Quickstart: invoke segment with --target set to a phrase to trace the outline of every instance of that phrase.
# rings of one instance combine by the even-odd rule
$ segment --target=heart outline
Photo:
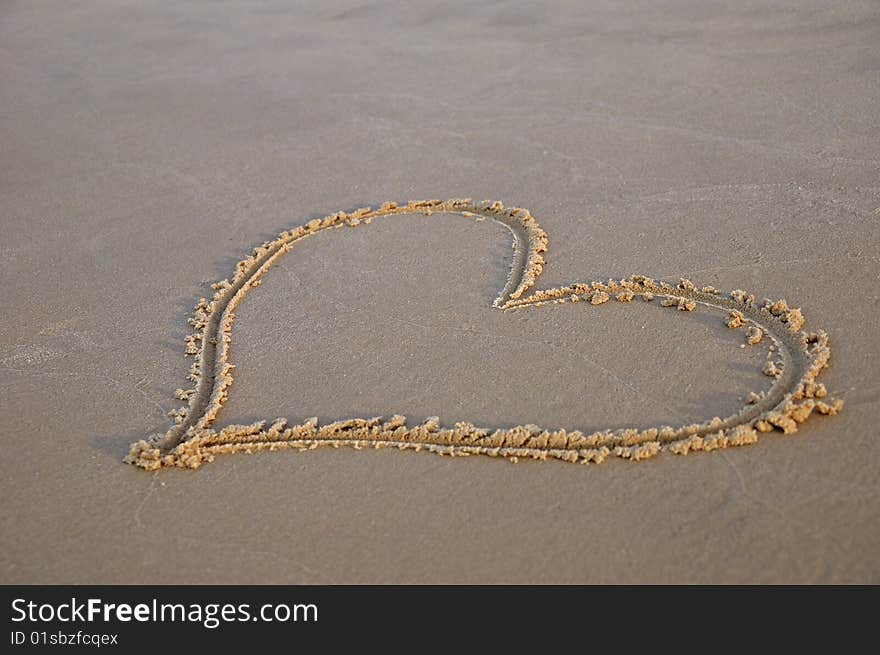
[[[175,392],[176,399],[188,401],[187,407],[168,412],[176,423],[164,433],[158,433],[132,444],[125,461],[150,471],[169,466],[197,468],[222,453],[343,446],[426,450],[443,455],[488,455],[508,458],[557,459],[570,462],[599,463],[611,455],[634,460],[648,459],[663,450],[681,454],[756,443],[759,433],[778,429],[789,435],[814,412],[832,415],[840,412],[843,400],[827,400],[825,386],[815,380],[831,359],[826,332],[803,332],[804,319],[800,309],[790,309],[784,300],[757,304],[754,296],[737,289],[726,296],[711,287],[699,287],[684,278],[676,287],[638,274],[619,281],[574,283],[567,286],[529,292],[542,272],[549,238],[526,208],[506,208],[499,200],[474,203],[469,199],[413,201],[403,205],[388,201],[377,208],[365,207],[350,213],[337,212],[282,233],[254,249],[252,255],[237,263],[234,277],[213,284],[213,299],[200,298],[189,321],[194,330],[185,340],[185,353],[195,357],[189,376],[195,387]],[[285,419],[230,426],[217,430],[211,428],[229,393],[234,365],[228,360],[235,309],[251,289],[258,286],[273,264],[302,240],[324,230],[367,224],[379,216],[444,213],[494,220],[506,226],[514,236],[514,258],[506,282],[492,306],[505,311],[584,300],[596,305],[609,301],[611,292],[623,303],[639,296],[648,301],[661,296],[663,305],[691,312],[697,304],[728,311],[727,327],[750,326],[749,344],[767,334],[782,361],[768,361],[763,371],[777,380],[763,397],[753,393],[751,402],[732,415],[674,428],[665,426],[644,429],[622,428],[598,431],[588,435],[563,429],[550,431],[528,424],[506,429],[481,428],[459,421],[454,428],[443,428],[436,417],[410,428],[403,416],[346,419],[319,426],[316,418],[290,427]]]

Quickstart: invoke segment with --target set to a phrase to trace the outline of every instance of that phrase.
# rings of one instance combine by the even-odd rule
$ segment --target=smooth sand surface
[[[0,492],[0,582],[878,582],[880,571],[878,316],[880,273],[880,12],[873,3],[708,4],[692,0],[659,6],[598,3],[317,4],[309,11],[283,3],[91,3],[87,6],[15,3],[0,8],[0,276],[0,399]],[[821,380],[847,404],[841,416],[813,418],[794,436],[764,435],[756,445],[717,452],[590,466],[349,449],[225,456],[196,471],[172,469],[149,473],[121,463],[132,441],[169,428],[174,389],[187,385],[182,345],[191,306],[256,245],[313,217],[388,200],[455,197],[494,198],[530,209],[551,237],[540,287],[639,273],[787,299],[830,336],[834,359]],[[237,375],[219,423],[405,413],[505,426],[528,422],[581,429],[696,421],[737,410],[747,390],[765,387],[762,345],[740,349],[744,334],[725,328],[717,312],[680,313],[645,303],[550,307],[513,315],[490,308],[510,266],[510,234],[497,224],[436,215],[388,217],[369,226],[317,235],[288,254],[237,311],[232,350]]]

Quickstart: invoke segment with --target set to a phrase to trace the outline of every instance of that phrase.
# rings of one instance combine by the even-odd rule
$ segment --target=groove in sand
[[[790,309],[784,300],[760,302],[739,289],[725,295],[711,287],[699,287],[684,278],[675,286],[640,275],[617,281],[577,283],[527,294],[542,271],[549,238],[525,208],[506,208],[499,202],[454,199],[392,203],[332,214],[283,233],[253,250],[253,255],[237,263],[233,277],[214,284],[212,299],[201,298],[189,320],[194,329],[185,341],[185,352],[195,358],[190,370],[191,389],[178,389],[175,396],[188,404],[169,413],[176,423],[167,431],[133,443],[126,461],[148,470],[171,466],[196,468],[224,453],[342,446],[422,450],[450,456],[485,455],[508,458],[557,459],[571,462],[600,463],[610,455],[642,461],[662,451],[682,454],[756,443],[759,433],[777,430],[789,435],[814,413],[833,415],[842,409],[842,400],[831,400],[817,377],[828,364],[831,353],[825,332],[803,332],[804,319],[800,309]],[[749,393],[748,404],[733,415],[678,427],[660,426],[647,429],[621,428],[598,431],[591,434],[527,425],[506,429],[485,428],[462,422],[444,428],[436,417],[410,427],[404,417],[354,418],[319,426],[316,418],[290,427],[285,419],[230,426],[217,430],[211,428],[229,393],[234,367],[228,359],[235,308],[271,267],[299,241],[326,229],[366,224],[383,215],[450,213],[498,221],[513,232],[515,257],[505,285],[493,305],[503,311],[525,310],[548,304],[579,302],[597,306],[612,300],[630,302],[637,297],[649,302],[656,298],[668,308],[689,313],[701,305],[727,312],[726,325],[732,329],[749,329],[744,341],[752,345],[767,336],[773,344],[762,372],[776,379],[768,392]]]

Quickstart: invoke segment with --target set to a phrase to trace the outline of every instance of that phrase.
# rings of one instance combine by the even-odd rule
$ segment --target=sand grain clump
[[[592,296],[590,301],[592,305],[598,305],[603,304],[609,301],[610,297],[608,293],[604,291],[595,291]]]
[[[523,459],[553,459],[575,463],[601,463],[611,456],[640,462],[664,451],[682,455],[756,443],[759,433],[778,431],[789,435],[813,414],[836,415],[844,406],[840,399],[827,399],[827,390],[816,378],[829,364],[830,350],[825,332],[802,332],[805,320],[800,309],[791,309],[785,300],[755,303],[755,296],[738,289],[725,296],[713,287],[700,287],[683,277],[676,286],[637,274],[623,280],[584,282],[529,293],[542,271],[549,238],[527,210],[492,201],[474,202],[468,199],[385,202],[377,208],[363,207],[350,213],[338,212],[312,220],[254,248],[251,255],[236,264],[232,277],[212,284],[213,296],[199,299],[189,320],[193,332],[184,340],[184,353],[193,358],[188,377],[194,387],[175,390],[175,398],[187,404],[168,413],[174,424],[163,434],[156,434],[132,444],[126,461],[148,470],[170,467],[197,468],[223,454],[286,450],[308,451],[319,447],[387,448],[428,452],[451,457],[478,455],[506,458],[514,462]],[[505,285],[492,305],[502,311],[540,307],[547,304],[587,301],[594,306],[606,304],[612,296],[626,304],[638,295],[649,302],[659,293],[662,305],[693,313],[698,304],[727,312],[726,325],[734,330],[748,324],[747,341],[757,344],[766,336],[773,342],[763,372],[776,380],[768,391],[750,392],[745,406],[733,415],[677,427],[661,426],[646,429],[620,428],[586,433],[526,425],[497,430],[460,421],[447,428],[435,417],[411,426],[404,416],[344,419],[321,426],[316,418],[291,426],[284,418],[216,429],[212,427],[230,391],[235,367],[229,360],[235,310],[249,291],[259,286],[272,265],[304,239],[323,230],[366,225],[383,215],[453,213],[478,220],[493,219],[508,227],[514,236],[514,259]]]

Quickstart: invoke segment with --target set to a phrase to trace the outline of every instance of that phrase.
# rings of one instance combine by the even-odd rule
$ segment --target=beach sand
[[[219,11],[208,3],[92,4],[86,7],[11,5],[0,10],[0,220],[3,224],[0,341],[3,508],[0,512],[0,583],[235,582],[878,582],[880,533],[878,417],[880,238],[880,11],[868,3],[826,9],[822,3],[708,5],[690,0],[669,5],[563,4],[325,4],[306,11],[278,2],[232,4]],[[793,435],[763,433],[757,444],[705,453],[586,465],[346,448],[225,455],[195,471],[173,468],[150,472],[122,463],[131,443],[170,428],[175,389],[189,386],[183,348],[192,306],[259,244],[319,216],[395,199],[486,197],[529,209],[550,237],[538,289],[639,274],[786,299],[805,313],[807,330],[827,330],[833,355],[820,380],[846,405],[840,416],[811,418]],[[718,310],[676,311],[653,302],[554,305],[507,312],[492,307],[513,262],[510,231],[497,223],[442,213],[382,217],[369,225],[320,233],[294,246],[237,308],[231,350],[236,376],[217,426],[284,417],[292,422],[399,414],[505,428],[526,423],[573,430],[680,425],[736,413],[750,390],[768,390],[773,380],[760,372],[771,339],[745,346],[745,330],[729,330]]]

